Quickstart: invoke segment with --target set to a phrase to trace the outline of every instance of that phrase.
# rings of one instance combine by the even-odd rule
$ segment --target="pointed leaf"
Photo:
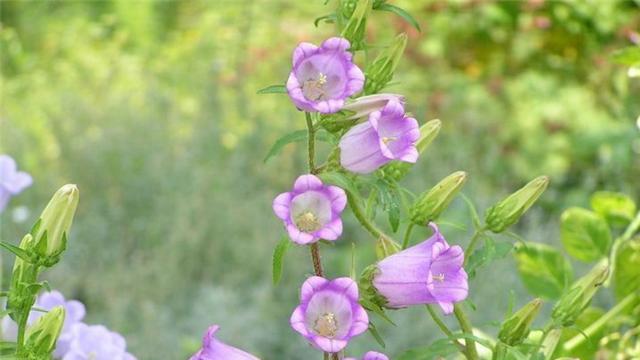
[[[539,243],[527,242],[515,246],[514,254],[517,264],[517,268],[521,278],[525,286],[530,293],[536,296],[548,299],[558,299],[570,283],[573,275],[571,265],[567,259],[557,250],[547,245]]]
[[[380,6],[376,8],[376,10],[387,11],[391,12],[401,17],[419,31],[421,30],[419,23],[405,10],[401,8],[394,5],[385,3]]]
[[[285,85],[272,85],[261,89],[257,91],[257,94],[278,94],[287,93],[287,90]]]
[[[283,236],[275,247],[273,255],[272,270],[273,282],[274,286],[278,284],[281,278],[283,270],[284,262],[284,257],[286,253],[290,246],[291,242],[287,236]]]
[[[265,157],[263,161],[265,163],[272,157],[280,153],[285,146],[291,143],[305,141],[308,135],[306,130],[298,130],[285,135],[280,138],[274,143],[269,151]]]

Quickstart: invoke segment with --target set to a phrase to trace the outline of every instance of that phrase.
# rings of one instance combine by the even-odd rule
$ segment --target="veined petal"
[[[302,175],[297,178],[294,184],[294,191],[299,192],[303,192],[309,190],[321,190],[323,185],[321,180],[314,175],[308,174],[306,175]]]
[[[303,245],[308,244],[314,242],[318,240],[318,238],[316,238],[311,234],[306,233],[301,231],[296,228],[294,224],[289,224],[286,226],[290,239],[294,242]]]
[[[335,240],[341,236],[343,229],[342,219],[338,217],[328,223],[321,229],[315,233],[316,237],[331,241]]]
[[[284,221],[288,221],[290,217],[291,192],[289,192],[279,194],[274,200],[272,206],[273,210],[277,217]]]

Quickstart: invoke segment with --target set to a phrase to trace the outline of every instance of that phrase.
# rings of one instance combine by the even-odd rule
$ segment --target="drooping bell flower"
[[[341,109],[346,99],[362,90],[364,83],[364,74],[352,61],[352,54],[347,51],[350,46],[349,41],[343,38],[333,37],[324,41],[320,47],[306,42],[300,43],[293,53],[293,67],[286,84],[288,94],[293,102],[299,109],[310,112],[335,113]]]
[[[198,352],[191,356],[190,360],[259,360],[258,358],[246,352],[226,344],[215,338],[215,334],[219,329],[219,325],[211,325],[208,329],[203,338],[203,346]]]
[[[455,245],[450,247],[434,223],[429,223],[434,232],[430,238],[419,244],[387,257],[378,263],[372,279],[372,283],[378,293],[386,301],[383,305],[390,308],[399,308],[421,304],[438,304],[447,315],[453,312],[454,303],[464,300],[468,294],[467,274],[462,266],[464,261],[464,253],[462,247]]]
[[[419,155],[416,144],[420,136],[418,122],[413,118],[406,116],[403,105],[395,99],[390,99],[381,110],[370,113],[367,121],[351,128],[341,139],[339,145],[341,152],[341,165],[351,172],[364,174],[372,172],[394,159],[415,164]]]
[[[389,359],[385,354],[373,351],[368,351],[370,352],[365,353],[361,360],[389,360]],[[350,357],[348,358],[343,359],[345,360],[357,360],[356,358]]]
[[[102,325],[88,325],[84,323],[77,323],[72,327],[73,335],[73,339],[71,342],[69,350],[63,358],[63,360],[71,359],[76,360],[136,360],[135,357],[126,351],[126,340],[119,334],[111,331]]]
[[[344,105],[341,110],[345,110],[353,112],[353,114],[347,117],[348,120],[361,118],[366,116],[375,111],[379,111],[391,100],[397,100],[402,106],[406,102],[402,95],[387,93],[382,94],[378,94],[359,97],[351,102]]]
[[[357,284],[351,278],[345,277],[328,280],[321,277],[316,276],[306,279],[301,288],[301,303],[294,311],[290,319],[291,327],[304,337],[315,347],[320,350],[331,353],[339,352],[346,347],[350,339],[364,332],[368,329],[369,322],[367,313],[358,301],[359,296]]]
[[[25,172],[18,171],[16,163],[14,159],[7,155],[0,155],[0,212],[2,212],[8,203],[11,197],[18,194],[31,185],[33,181],[31,176]]]
[[[313,175],[301,175],[295,182],[292,190],[278,195],[273,202],[273,209],[277,217],[282,220],[292,241],[299,244],[308,244],[322,239],[334,241],[342,234],[342,221],[340,216],[345,207],[347,200],[345,192],[340,187],[324,185],[320,179]]]

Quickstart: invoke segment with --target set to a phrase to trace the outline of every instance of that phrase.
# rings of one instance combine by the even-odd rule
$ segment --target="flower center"
[[[445,278],[445,274],[441,273],[440,274],[434,275],[431,277],[435,280],[441,283],[444,282]]]
[[[309,211],[306,211],[296,217],[295,222],[296,226],[299,230],[307,233],[316,231],[320,229],[321,225],[316,215]]]
[[[395,137],[382,137],[382,141],[386,146],[389,143],[394,141],[398,139]]]
[[[318,77],[315,79],[312,78],[304,82],[303,87],[302,85],[303,94],[307,99],[315,101],[322,99],[326,95],[325,92],[324,86],[327,82],[327,76],[322,73],[318,73]]]
[[[314,325],[314,329],[318,335],[325,336],[323,337],[333,338],[336,334],[338,327],[337,321],[335,316],[332,312],[322,314],[322,315],[317,318]]]

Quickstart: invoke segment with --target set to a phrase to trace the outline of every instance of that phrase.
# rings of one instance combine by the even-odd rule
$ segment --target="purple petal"
[[[341,165],[351,172],[364,174],[372,172],[389,161],[382,153],[380,147],[380,140],[376,131],[371,122],[365,122],[351,128],[341,139],[339,145],[341,152]]]
[[[348,277],[341,277],[330,281],[329,287],[335,291],[344,294],[352,300],[352,301],[357,302],[359,298],[358,289],[357,283],[352,279]]]
[[[312,339],[313,343],[320,349],[323,351],[331,353],[336,353],[340,351],[346,347],[348,343],[346,340],[331,339],[317,336],[313,336]]]
[[[378,352],[372,351],[368,351],[370,352],[365,353],[362,359],[363,360],[389,360],[389,358],[384,354]]]
[[[328,223],[321,229],[315,233],[315,237],[324,239],[325,240],[333,241],[339,238],[343,230],[343,226],[341,218],[338,217]]]
[[[306,327],[304,311],[301,306],[297,306],[290,318],[290,324],[292,328],[303,336],[306,337],[310,336],[310,334]]]
[[[332,210],[337,213],[342,212],[346,206],[347,201],[347,197],[345,192],[342,188],[335,186],[328,186],[327,189],[332,206]]]
[[[310,56],[317,52],[318,48],[316,45],[306,42],[302,42],[296,48],[293,53],[292,64],[294,67],[298,65],[303,58]]]
[[[286,226],[290,239],[294,242],[303,245],[311,243],[319,240],[311,234],[306,233],[299,230],[293,224],[289,224]]]
[[[344,38],[337,37],[333,37],[324,41],[321,45],[321,47],[325,50],[330,50],[343,51],[343,52],[349,49],[350,48],[350,44],[348,40]]]
[[[291,193],[287,192],[278,195],[274,200],[272,206],[273,210],[277,217],[286,222],[290,222],[290,213]]]
[[[308,174],[306,175],[299,176],[296,180],[294,184],[294,191],[300,193],[309,190],[318,190],[322,189],[323,185],[321,180],[314,175]]]
[[[315,292],[322,289],[330,283],[327,279],[317,276],[312,276],[307,279],[303,284],[301,288],[301,296],[300,294],[301,303],[307,303],[311,298]]]

